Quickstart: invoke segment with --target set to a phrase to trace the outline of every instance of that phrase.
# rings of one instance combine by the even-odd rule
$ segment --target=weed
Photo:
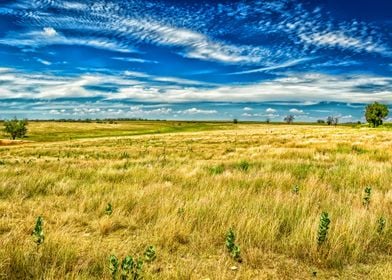
[[[363,204],[365,207],[369,207],[370,202],[371,198],[371,191],[372,191],[371,187],[366,187],[364,190]]]
[[[386,219],[384,217],[380,217],[378,220],[377,232],[380,234],[384,231],[386,223]]]
[[[41,245],[43,243],[45,238],[43,230],[43,218],[40,216],[39,216],[36,221],[36,223],[33,231],[32,234],[33,237],[35,242],[37,245]]]
[[[116,277],[118,270],[119,263],[117,257],[115,255],[111,255],[109,258],[109,269],[111,273],[112,279],[116,279]]]
[[[242,259],[240,254],[240,250],[239,246],[237,246],[235,242],[236,238],[234,231],[230,228],[226,235],[226,247],[228,250],[232,258],[238,262],[242,262]]]
[[[144,253],[144,257],[147,262],[151,262],[151,261],[155,260],[156,256],[156,254],[155,247],[153,246],[149,246]]]
[[[318,245],[321,245],[326,241],[330,223],[330,220],[327,212],[322,212],[322,213],[320,217],[320,221],[318,229],[317,241]]]
[[[105,214],[109,216],[112,215],[113,211],[113,208],[111,203],[108,203],[105,209]]]
[[[124,280],[128,278],[132,272],[133,266],[133,262],[134,264],[132,257],[128,256],[126,256],[123,260],[121,264],[121,279]]]
[[[300,187],[298,185],[294,185],[292,189],[293,194],[298,195],[299,193]]]

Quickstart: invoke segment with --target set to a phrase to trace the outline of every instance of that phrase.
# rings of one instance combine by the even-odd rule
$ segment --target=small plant
[[[43,243],[45,238],[43,230],[43,218],[40,216],[39,216],[36,221],[36,223],[33,231],[32,234],[33,237],[35,242],[37,245],[41,245]]]
[[[111,203],[108,203],[105,209],[105,214],[109,216],[112,215],[113,211],[113,208]]]
[[[220,165],[213,166],[209,168],[209,170],[210,174],[215,175],[222,174],[224,171],[224,167],[221,163]]]
[[[241,171],[248,171],[250,165],[248,161],[244,160],[240,162],[239,162],[236,167]]]
[[[371,191],[372,191],[371,187],[366,187],[364,191],[363,204],[366,207],[368,207],[370,203],[371,197]]]
[[[134,280],[141,280],[142,278],[142,273],[143,261],[140,259],[135,260],[130,256],[126,256],[122,261],[120,266],[119,263],[118,259],[115,255],[111,255],[109,258],[109,269],[113,280],[117,278],[117,274],[119,271],[119,267],[121,270],[120,279],[123,280],[131,279]]]
[[[321,216],[320,217],[320,221],[318,231],[317,241],[318,245],[321,245],[326,241],[330,223],[330,220],[327,212],[322,212]]]
[[[299,193],[300,187],[298,185],[294,185],[292,189],[293,194],[294,194],[298,195]]]
[[[380,217],[378,220],[377,232],[380,234],[384,231],[386,223],[386,219],[384,217]]]
[[[133,280],[140,280],[142,279],[142,275],[143,261],[140,259],[138,259],[134,264],[132,272]]]
[[[123,260],[121,264],[121,278],[122,280],[126,280],[132,272],[133,265],[134,263],[132,257],[128,256],[126,256]]]
[[[155,247],[153,246],[149,246],[144,253],[144,257],[147,262],[151,262],[151,261],[155,260],[156,256],[156,254]]]
[[[111,255],[109,258],[109,269],[111,273],[112,279],[116,279],[116,276],[118,271],[119,263],[117,257],[115,255]]]
[[[230,228],[226,235],[226,247],[228,250],[233,259],[237,261],[238,262],[242,262],[242,259],[240,254],[240,250],[239,246],[237,246],[235,242],[236,238],[234,231],[231,229]]]

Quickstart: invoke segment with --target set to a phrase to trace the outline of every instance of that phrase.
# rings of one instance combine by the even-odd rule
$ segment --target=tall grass
[[[368,129],[318,127],[312,126],[240,125],[233,130],[136,136],[130,137],[80,140],[1,147],[0,186],[0,279],[111,279],[111,273],[108,267],[108,256],[140,256],[152,243],[158,254],[154,261],[142,267],[145,279],[260,279],[267,277],[274,279],[308,279],[316,272],[319,278],[339,277],[344,279],[387,279],[392,272],[392,192],[390,184],[392,180],[392,139],[387,131]],[[226,251],[225,237],[229,228],[235,229],[235,243],[241,247],[241,264]],[[31,236],[37,216],[43,216],[45,239],[38,250]],[[322,245],[317,244],[322,211],[328,212],[330,221],[326,238]],[[364,188],[371,185],[371,202],[364,208]],[[165,164],[162,163],[163,142],[165,146]],[[292,186],[300,186],[294,195]]]

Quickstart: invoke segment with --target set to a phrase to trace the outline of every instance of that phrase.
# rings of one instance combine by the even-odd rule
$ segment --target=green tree
[[[388,108],[385,104],[381,104],[377,102],[375,102],[375,103],[367,105],[365,115],[365,117],[368,123],[374,127],[376,127],[383,124],[383,120],[388,116],[389,112]]]
[[[11,120],[6,120],[4,123],[4,131],[8,134],[9,134],[12,139],[14,140],[17,138],[24,138],[27,133],[27,126],[28,122],[27,119],[19,120],[16,118],[15,118]]]
[[[294,115],[288,115],[284,118],[284,122],[289,123],[287,124],[291,124],[294,120],[295,119]]]

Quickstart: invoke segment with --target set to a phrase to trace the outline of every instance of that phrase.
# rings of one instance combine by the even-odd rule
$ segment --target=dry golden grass
[[[315,271],[319,279],[388,279],[392,273],[392,137],[387,130],[363,128],[242,124],[225,130],[89,139],[58,142],[29,143],[21,145],[0,147],[0,279],[109,279],[108,258],[110,254],[141,256],[148,245],[156,246],[157,260],[144,265],[144,279],[309,279]],[[231,259],[225,247],[225,235],[230,226],[236,233],[243,261],[240,265]],[[327,243],[317,246],[317,232],[321,211],[329,212],[331,223]],[[38,249],[30,235],[39,214],[44,218],[45,243]],[[370,205],[367,209],[362,203],[365,186],[373,187]],[[377,221],[383,215],[387,222],[383,234],[377,234]],[[104,214],[107,203],[113,204],[113,213],[110,217]],[[249,170],[241,170],[240,161],[249,163]],[[294,185],[300,186],[298,196],[291,191]]]

